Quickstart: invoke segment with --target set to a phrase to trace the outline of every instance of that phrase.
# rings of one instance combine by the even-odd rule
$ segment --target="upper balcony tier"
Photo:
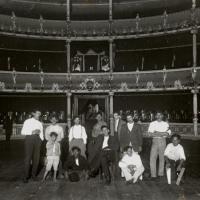
[[[125,39],[143,37],[156,36],[166,34],[188,31],[194,26],[198,28],[200,27],[200,8],[197,8],[194,12],[187,10],[173,13],[169,14],[165,12],[161,15],[154,16],[148,17],[141,17],[138,15],[133,19],[123,19],[113,20],[111,24],[108,20],[90,21],[71,21],[68,25],[66,21],[52,20],[48,20],[42,17],[37,19],[29,18],[19,17],[13,12],[11,16],[5,15],[0,14],[0,35],[8,35],[21,37],[36,38],[41,39],[66,40],[66,35],[69,40],[83,40],[81,41],[90,40],[107,40],[111,38],[114,39]]]
[[[188,9],[192,8],[192,0],[144,0],[140,1],[136,0],[112,0],[112,8],[113,18],[116,19],[134,18],[139,12],[141,16],[150,16],[161,15],[164,10],[166,10],[170,13],[182,11]],[[18,17],[32,18],[38,18],[41,14],[45,19],[58,20],[66,20],[66,0],[2,0],[0,3],[0,10],[2,14],[6,14],[9,15],[13,10]],[[90,1],[76,0],[70,0],[70,16],[72,20],[104,20],[109,19],[109,0],[94,0]],[[200,2],[196,1],[197,6],[199,6]]]
[[[107,92],[111,91],[118,92],[127,92],[162,91],[187,90],[194,89],[194,85],[200,88],[200,67],[196,68],[188,68],[168,70],[146,71],[127,72],[113,73],[88,73],[84,74],[80,73],[42,73],[18,72],[14,71],[10,72],[6,71],[0,71],[0,91],[4,93],[5,92],[21,92],[25,93],[29,92],[44,93],[64,93],[68,91],[83,93],[92,92]]]

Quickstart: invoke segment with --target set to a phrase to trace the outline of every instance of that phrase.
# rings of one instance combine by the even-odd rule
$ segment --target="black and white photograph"
[[[0,0],[0,200],[200,200],[200,0]]]

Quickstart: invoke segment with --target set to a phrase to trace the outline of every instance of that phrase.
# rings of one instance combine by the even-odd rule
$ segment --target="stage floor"
[[[168,185],[165,180],[154,182],[155,181],[145,180],[141,184],[130,185],[126,185],[124,181],[120,180],[113,181],[109,187],[100,182],[99,178],[92,179],[76,183],[71,183],[63,179],[59,180],[55,183],[48,179],[44,184],[40,181],[36,182],[31,181],[27,184],[22,183],[23,171],[23,150],[22,143],[18,141],[15,145],[12,141],[12,148],[7,151],[1,141],[0,154],[0,200],[200,200],[200,179],[187,176],[185,180],[185,183],[180,186],[172,185]],[[40,172],[39,177],[41,178],[42,174]]]

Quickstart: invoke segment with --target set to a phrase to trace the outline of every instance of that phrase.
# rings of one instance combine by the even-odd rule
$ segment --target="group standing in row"
[[[68,136],[65,138],[63,129],[57,122],[56,116],[51,116],[51,124],[46,128],[44,136],[43,133],[43,125],[39,120],[41,113],[37,110],[32,112],[33,117],[25,121],[21,133],[26,136],[25,138],[25,173],[24,182],[28,182],[31,175],[33,180],[36,180],[37,172],[40,159],[40,152],[42,141],[46,139],[46,168],[43,179],[44,180],[53,166],[54,172],[54,179],[56,182],[57,171],[59,171],[60,175],[64,174],[66,178],[72,181],[77,181],[82,178],[87,179],[91,177],[95,177],[98,173],[104,177],[106,184],[111,184],[112,170],[110,170],[110,165],[122,171],[114,170],[123,177],[125,177],[127,183],[133,183],[143,179],[142,175],[145,170],[140,157],[140,152],[142,151],[143,139],[143,135],[141,125],[135,121],[133,116],[127,113],[126,122],[121,119],[119,113],[115,112],[114,115],[114,134],[111,136],[108,126],[102,119],[101,113],[97,113],[97,121],[92,130],[92,137],[88,137],[85,129],[80,123],[80,117],[74,117],[74,124],[69,130]],[[171,167],[173,159],[176,164],[178,160],[180,161],[176,168],[180,171],[183,166],[185,159],[184,151],[182,147],[179,143],[181,138],[177,135],[172,135],[172,142],[166,147],[166,138],[170,136],[171,134],[168,123],[163,121],[163,113],[157,112],[155,121],[150,123],[148,130],[149,136],[152,137],[152,143],[150,155],[150,165],[151,179],[154,180],[157,176],[162,177],[164,176],[164,167],[166,161],[166,167]],[[156,163],[159,156],[159,169],[157,174]],[[32,170],[30,175],[30,165],[32,162]],[[67,143],[61,142],[66,138],[67,138]],[[65,155],[62,149],[67,149]],[[60,159],[62,155],[66,159]],[[64,144],[66,148],[62,148]]]

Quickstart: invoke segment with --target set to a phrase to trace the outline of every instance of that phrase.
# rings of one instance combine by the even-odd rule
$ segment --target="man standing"
[[[161,112],[157,112],[156,115],[156,120],[150,123],[148,130],[150,137],[152,137],[152,143],[150,155],[150,165],[151,175],[152,179],[156,179],[157,175],[156,165],[157,159],[158,155],[159,157],[159,166],[158,175],[159,177],[163,177],[164,175],[164,153],[166,146],[166,137],[170,135],[171,133],[170,128],[169,130],[169,125],[168,123],[163,121],[163,115]]]
[[[48,126],[45,131],[45,139],[48,141],[50,141],[50,133],[53,132],[57,133],[57,137],[56,141],[58,142],[62,142],[60,141],[64,138],[64,134],[63,129],[58,123],[57,125],[58,120],[57,116],[53,115],[50,117],[51,125]]]
[[[122,153],[123,151],[123,149],[127,146],[132,146],[134,152],[141,152],[142,150],[143,135],[142,132],[141,125],[135,122],[134,121],[132,114],[127,114],[126,119],[127,119],[127,123],[122,125],[120,133],[120,141],[119,139],[120,145],[120,149]]]
[[[6,148],[9,149],[10,147],[10,139],[12,134],[13,128],[13,119],[12,112],[8,112],[8,115],[6,117],[4,123],[3,121],[3,126],[5,130],[6,140]]]
[[[122,120],[121,117],[118,112],[114,112],[114,134],[118,139],[119,141],[120,137],[120,136],[122,125],[126,124],[125,121]]]
[[[32,118],[25,120],[25,121],[22,128],[21,134],[26,136],[25,139],[25,172],[24,183],[27,183],[29,178],[30,166],[32,161],[32,170],[31,175],[33,180],[36,180],[36,177],[39,163],[40,155],[40,149],[43,138],[44,140],[43,132],[43,128],[42,124],[39,120],[41,113],[39,110],[34,110],[32,113]]]

